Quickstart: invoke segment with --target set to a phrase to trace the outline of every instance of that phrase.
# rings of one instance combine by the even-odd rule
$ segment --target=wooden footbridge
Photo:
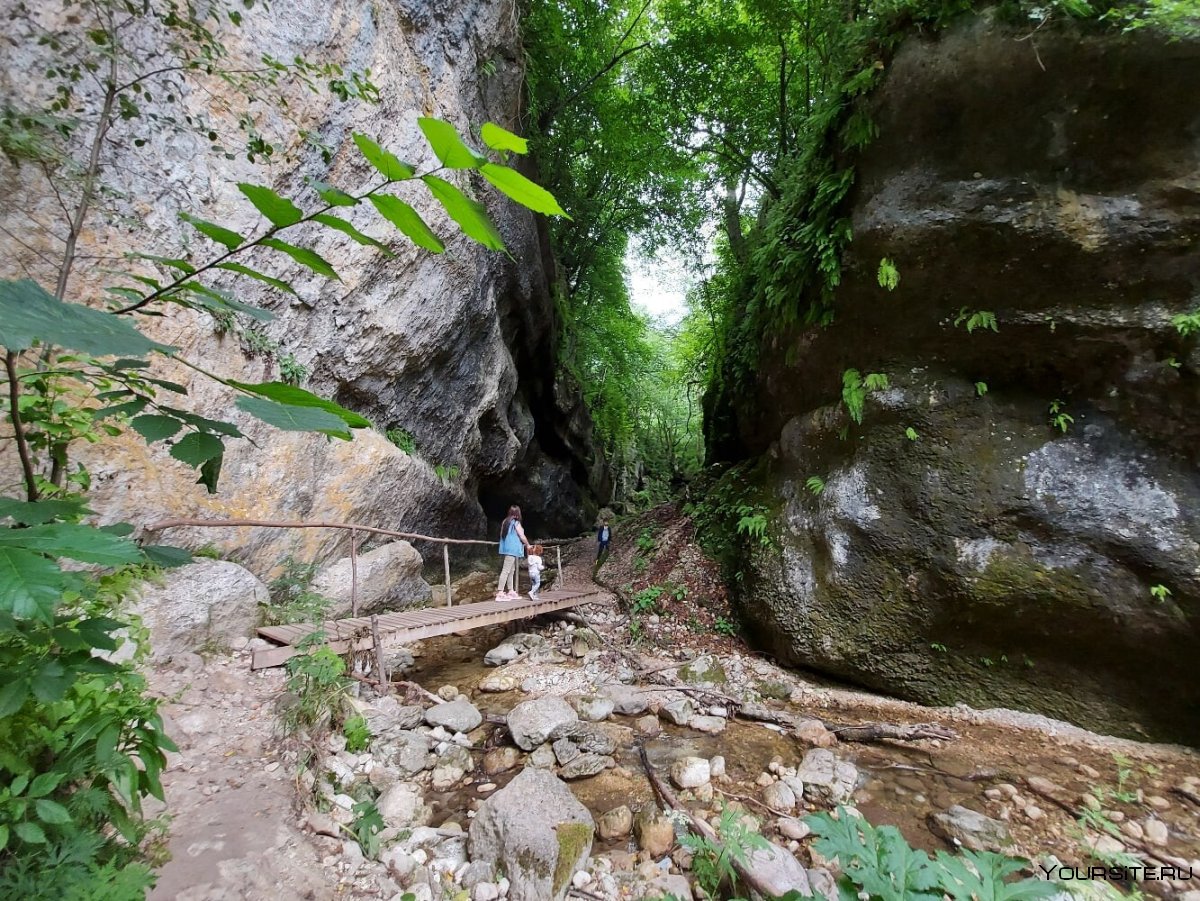
[[[448,539],[354,524],[326,522],[278,522],[255,520],[172,519],[155,523],[147,527],[152,532],[181,527],[253,527],[295,529],[308,528],[350,530],[351,598],[352,617],[319,623],[305,623],[260,627],[257,635],[278,645],[253,652],[251,667],[257,669],[281,665],[300,651],[299,645],[315,632],[324,632],[324,644],[339,654],[401,645],[421,639],[505,623],[563,610],[586,603],[595,592],[594,588],[571,588],[564,583],[560,548],[578,539],[539,539],[536,543],[554,549],[558,568],[553,590],[542,590],[536,599],[523,595],[519,599],[489,601],[452,606],[449,554],[449,545],[484,545],[494,549],[497,542],[466,539]],[[360,533],[436,543],[443,547],[446,606],[421,608],[358,617],[357,553]]]

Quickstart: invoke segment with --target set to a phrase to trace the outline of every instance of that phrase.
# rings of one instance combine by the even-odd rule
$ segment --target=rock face
[[[589,811],[576,800],[564,783],[547,771],[529,767],[481,805],[469,831],[469,846],[472,862],[483,862],[503,871],[510,882],[508,897],[514,901],[550,901],[564,898],[571,884],[571,877],[586,861],[591,849],[595,825]]]
[[[258,621],[260,604],[268,602],[269,594],[265,585],[251,573],[239,565],[225,561],[201,559],[193,564],[166,571],[160,584],[148,583],[134,606],[149,630],[153,657],[160,659],[187,652],[193,652],[207,645],[229,648],[234,639],[250,635]]]
[[[359,614],[363,615],[399,609],[428,601],[431,596],[430,586],[422,577],[423,562],[421,556],[407,541],[395,541],[358,555],[356,561]],[[331,600],[330,617],[351,616],[351,598],[352,570],[350,558],[345,557],[325,567],[316,574],[312,584],[312,589]]]
[[[444,256],[420,251],[363,206],[345,213],[358,228],[394,247],[390,259],[335,232],[299,230],[292,238],[329,260],[342,281],[325,280],[273,250],[258,249],[241,261],[291,282],[296,297],[226,272],[208,282],[276,315],[259,329],[281,349],[249,356],[250,345],[232,331],[219,332],[209,315],[171,308],[163,322],[141,321],[147,331],[224,377],[255,382],[280,378],[280,360],[289,354],[310,373],[305,386],[368,416],[380,431],[359,431],[352,443],[268,429],[235,412],[231,393],[181,367],[159,361],[154,374],[189,387],[189,409],[235,422],[255,443],[230,441],[217,495],[207,495],[192,470],[168,456],[166,443],[149,448],[134,435],[78,451],[94,477],[91,504],[105,522],[127,520],[140,526],[168,515],[350,521],[436,534],[480,537],[510,503],[521,503],[532,533],[570,534],[590,522],[605,476],[590,447],[590,424],[577,387],[557,376],[553,267],[542,222],[488,188],[479,193],[513,257],[488,251],[460,235],[427,191],[404,194],[447,245]],[[311,211],[318,199],[303,181],[310,176],[358,193],[378,183],[378,175],[353,147],[352,132],[363,132],[425,171],[435,160],[416,123],[424,113],[449,120],[464,132],[489,120],[519,131],[523,76],[517,17],[499,0],[465,0],[436,8],[407,0],[381,4],[366,0],[302,0],[244,11],[244,26],[220,35],[233,67],[260,54],[370,70],[381,100],[344,103],[296,85],[283,87],[292,126],[276,113],[254,120],[275,147],[268,169],[247,161],[244,153],[210,153],[202,136],[170,131],[136,148],[129,124],[118,123],[105,146],[103,183],[114,210],[95,212],[81,240],[69,296],[99,299],[105,286],[123,282],[102,271],[128,250],[208,261],[215,247],[178,220],[180,209],[249,235],[262,233],[263,220],[236,188],[237,181],[267,184]],[[286,554],[324,561],[346,555],[347,533],[183,529],[164,537],[192,546],[213,543],[263,575]],[[243,99],[216,80],[183,96],[184,111],[139,98],[142,115],[192,113],[235,135]],[[61,254],[51,235],[26,224],[20,241],[0,238],[0,277],[34,277],[53,287],[53,274],[41,260]],[[2,158],[0,184],[10,208],[53,224],[62,216],[35,166],[19,167]],[[18,45],[0,77],[0,89],[17,105],[38,87],[20,73],[44,69],[33,40]],[[405,429],[416,443],[413,456],[401,451],[382,435],[388,429]],[[138,223],[137,231],[96,227],[105,219]],[[457,477],[440,479],[434,465],[459,468]],[[143,274],[162,277],[147,263]],[[307,144],[298,129],[319,140]]]
[[[1164,78],[1188,84],[1200,77],[1200,41],[1166,43],[1151,35],[1083,34],[1069,27],[1038,37],[1038,54],[1013,50],[1015,33],[980,18],[932,40],[915,38],[903,45],[871,101],[880,136],[860,155],[847,211],[854,228],[830,327],[791,330],[766,342],[751,389],[710,399],[709,447],[717,456],[758,461],[750,477],[770,515],[771,546],[745,547],[741,568],[751,572],[737,600],[759,641],[785,660],[924,702],[1007,706],[1042,712],[1106,731],[1200,742],[1200,689],[1192,662],[1200,631],[1200,417],[1200,342],[1174,329],[1170,318],[1195,308],[1200,199],[1194,104],[1160,91]],[[885,373],[891,385],[868,395],[861,425],[851,421],[841,400],[843,372]],[[954,324],[963,312],[993,312],[999,331]],[[875,279],[884,256],[900,270],[900,285],[890,294]],[[816,495],[805,484],[813,475],[825,484]]]

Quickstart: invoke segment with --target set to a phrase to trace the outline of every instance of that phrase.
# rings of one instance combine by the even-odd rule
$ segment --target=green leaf
[[[344,219],[328,214],[318,214],[312,217],[313,220],[343,233],[349,236],[358,243],[367,246],[372,246],[378,248],[388,257],[394,256],[393,252],[385,244],[362,233]]]
[[[229,262],[219,264],[215,267],[245,275],[289,293],[295,295],[295,291],[288,283],[265,274],[242,264]],[[273,318],[273,314],[256,307],[252,308],[261,313],[266,313],[265,319]]]
[[[191,432],[172,445],[170,452],[171,456],[193,467],[197,467],[211,459],[223,454],[224,446],[222,441],[214,435],[201,432]]]
[[[561,207],[551,193],[530,180],[515,170],[498,164],[489,163],[482,166],[481,173],[489,182],[510,198],[525,207],[539,213],[570,218]]]
[[[290,200],[265,187],[246,183],[238,183],[238,188],[265,217],[277,228],[287,227],[301,221],[304,216],[303,212]]]
[[[465,234],[492,250],[505,250],[503,240],[488,217],[482,205],[470,198],[449,182],[435,176],[427,175],[422,178],[434,196],[442,205],[450,216],[462,229]]]
[[[366,136],[360,133],[353,133],[353,140],[365,158],[389,181],[398,181],[411,178],[415,171],[413,166],[403,161]]]
[[[142,556],[136,545],[125,539],[96,527],[67,523],[50,523],[19,529],[0,530],[0,548],[21,548],[54,557],[66,557],[84,562],[113,566],[141,562]]]
[[[91,411],[93,420],[97,422],[112,416],[121,415],[136,416],[149,404],[149,399],[145,397],[136,397],[135,399],[124,403]]]
[[[179,213],[181,219],[191,225],[207,237],[223,245],[231,251],[246,243],[246,238],[236,232],[186,213]]]
[[[199,478],[197,479],[196,484],[200,484],[206,487],[208,493],[215,495],[223,460],[223,453],[206,461],[201,465]]]
[[[43,798],[35,801],[35,808],[38,818],[46,823],[54,825],[63,825],[71,823],[71,816],[65,807],[55,801]]]
[[[341,417],[321,409],[283,404],[257,396],[242,396],[237,399],[236,404],[238,408],[275,427],[287,431],[317,432],[349,440],[353,438]]]
[[[339,189],[319,180],[309,179],[308,183],[326,203],[332,206],[351,207],[359,203],[358,199]]]
[[[55,606],[60,598],[65,585],[64,575],[59,567],[50,559],[22,548],[0,546],[0,610],[8,610],[18,618],[38,618],[44,621],[50,621]]]
[[[264,309],[238,301],[225,291],[210,287],[194,281],[189,281],[180,285],[166,296],[172,297],[185,293],[195,296],[197,305],[205,309],[222,311],[229,310],[247,314],[260,321],[269,321],[275,317],[272,313]]]
[[[8,844],[9,838],[9,828],[7,824],[0,824],[0,852],[4,851]]]
[[[28,795],[32,798],[42,798],[47,796],[56,789],[66,776],[60,772],[44,772],[35,777],[29,787]]]
[[[372,428],[372,422],[361,415],[299,387],[281,382],[257,383],[246,383],[231,381],[230,384],[237,388],[290,406],[309,407],[325,410],[339,417],[344,423],[352,428]]]
[[[8,717],[20,710],[29,694],[29,683],[26,679],[14,678],[0,686],[0,719]]]
[[[152,564],[166,568],[173,568],[191,563],[193,559],[192,555],[187,550],[173,546],[157,545],[144,545],[141,550]]]
[[[0,280],[0,344],[12,351],[26,350],[36,341],[99,356],[143,356],[154,350],[167,352],[171,349],[149,339],[136,329],[129,319],[79,304],[61,301],[30,280]]]
[[[181,421],[173,417],[161,415],[143,415],[135,417],[129,425],[148,442],[152,443],[175,435],[184,425]]]
[[[163,405],[159,408],[202,431],[211,432],[236,438],[245,436],[233,423],[209,419],[184,410]]]
[[[48,523],[58,519],[74,518],[90,512],[82,499],[57,500],[22,501],[11,498],[3,497],[0,501],[0,518],[9,517],[18,523],[25,525],[34,525]]]
[[[481,135],[485,144],[492,149],[499,151],[509,151],[519,154],[526,154],[528,150],[528,140],[518,136],[491,122],[486,122],[481,129]]]
[[[48,841],[43,831],[37,824],[26,821],[14,824],[14,831],[16,835],[29,844],[44,844]]]
[[[261,245],[275,249],[285,253],[301,264],[324,276],[340,281],[340,277],[329,263],[314,251],[296,246],[274,238],[266,238],[259,242]]]
[[[191,274],[196,271],[195,266],[185,259],[177,258],[171,258],[150,254],[138,252],[129,252],[125,256],[132,259],[141,259],[161,264],[177,270],[185,274]]]
[[[394,195],[381,194],[372,194],[368,198],[378,211],[383,216],[419,246],[434,253],[442,253],[445,247],[412,207]]]
[[[419,117],[418,124],[438,159],[448,169],[476,169],[488,160],[466,146],[453,126],[445,121],[427,117]]]

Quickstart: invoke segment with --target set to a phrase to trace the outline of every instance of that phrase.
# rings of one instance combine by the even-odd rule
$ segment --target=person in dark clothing
[[[601,561],[607,553],[609,549],[612,534],[610,526],[606,523],[601,523],[597,532],[597,562]]]

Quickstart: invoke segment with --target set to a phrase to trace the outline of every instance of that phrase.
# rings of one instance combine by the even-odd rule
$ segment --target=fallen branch
[[[778,810],[750,796],[743,795],[723,790],[713,785],[714,791],[722,796],[736,800],[740,802],[750,804],[771,815],[786,818],[793,818],[796,814]]]
[[[399,681],[393,684],[398,688],[403,688],[410,695],[422,698],[435,704],[440,704],[444,702],[442,698],[428,691],[416,683],[411,681]]]
[[[1199,808],[1200,806],[1200,796],[1182,787],[1175,787],[1170,790]]]
[[[872,723],[857,725],[841,724],[814,716],[800,717],[755,703],[741,703],[737,709],[737,714],[746,719],[777,724],[794,730],[803,720],[810,719],[817,720],[842,741],[865,743],[887,740],[900,741],[914,741],[926,739],[953,740],[958,735],[952,730],[934,723],[907,724],[883,723]]]

